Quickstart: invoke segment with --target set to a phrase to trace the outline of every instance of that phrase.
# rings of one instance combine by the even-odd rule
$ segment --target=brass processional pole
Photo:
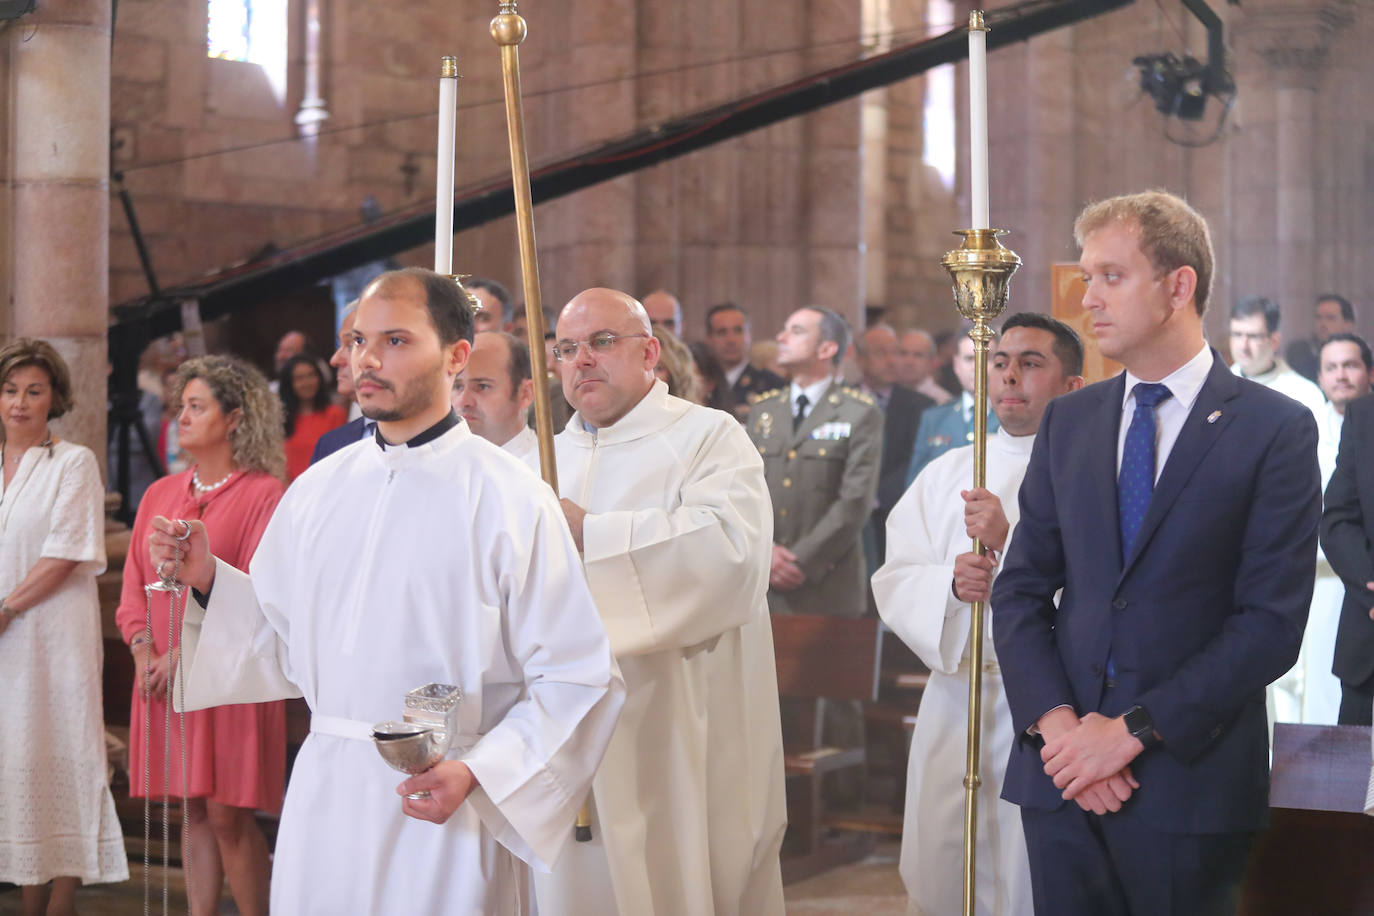
[[[988,228],[987,183],[986,27],[981,10],[970,12],[969,31],[970,57],[971,192],[974,228],[955,231],[965,239],[960,247],[945,254],[941,262],[952,278],[956,307],[961,315],[974,323],[969,335],[975,347],[974,422],[974,488],[986,486],[988,347],[995,333],[988,323],[1005,310],[1010,278],[1022,261],[1015,253],[1002,246],[998,239],[1006,230]],[[977,798],[981,783],[980,764],[982,713],[982,681],[985,602],[971,603],[969,704],[965,788],[962,913],[973,916],[976,892]],[[972,551],[983,556],[987,548],[975,537]]]
[[[521,93],[518,46],[527,35],[526,21],[517,13],[515,0],[502,0],[498,14],[490,23],[491,35],[500,47],[517,224],[532,374],[534,378],[534,404],[542,477],[557,494],[558,488],[553,441],[554,432],[547,380],[546,356],[543,342],[545,333],[533,221],[531,188]]]
[[[490,22],[490,33],[500,48],[517,226],[525,301],[526,323],[534,388],[535,426],[538,439],[541,471],[544,481],[558,494],[558,486],[553,439],[554,434],[544,344],[545,330],[537,260],[528,157],[522,102],[518,47],[527,35],[527,23],[517,12],[515,0],[501,0],[498,15]],[[575,821],[575,839],[584,843],[592,838],[589,807],[584,802]]]

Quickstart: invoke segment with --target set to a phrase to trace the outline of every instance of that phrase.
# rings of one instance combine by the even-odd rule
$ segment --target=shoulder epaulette
[[[753,405],[765,400],[779,395],[783,393],[785,389],[779,388],[753,394],[749,397],[749,403]]]
[[[852,387],[842,385],[841,390],[846,394],[853,398],[871,406],[876,405],[875,399],[870,395],[862,391]]]

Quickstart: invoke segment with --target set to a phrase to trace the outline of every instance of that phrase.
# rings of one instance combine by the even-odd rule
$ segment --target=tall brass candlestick
[[[526,21],[517,13],[515,0],[502,0],[498,15],[490,22],[490,33],[500,48],[514,192],[532,374],[535,380],[534,391],[535,414],[542,476],[557,494],[558,489],[553,440],[554,435],[547,380],[547,366],[543,342],[545,333],[532,211],[532,199],[522,103],[518,47],[527,35]]]
[[[542,477],[555,492],[559,492],[553,440],[554,435],[543,340],[545,334],[532,212],[532,198],[522,104],[518,46],[527,35],[526,21],[517,13],[515,0],[502,0],[497,16],[490,23],[490,33],[500,48],[514,192],[532,374],[535,380],[534,391],[535,413]],[[589,807],[584,802],[575,821],[575,838],[583,843],[592,839]]]
[[[960,247],[945,254],[941,262],[952,278],[956,305],[960,314],[974,324],[969,334],[975,346],[974,423],[974,488],[986,487],[987,402],[987,347],[994,334],[989,324],[1005,310],[1010,277],[1020,265],[1020,257],[1000,244],[998,238],[1005,230],[983,228],[956,231],[965,238]],[[983,646],[985,602],[978,601],[971,604],[969,708],[965,785],[963,890],[963,914],[973,916],[976,888],[977,796],[981,783],[980,766]],[[985,546],[975,537],[972,550],[979,555],[985,554]]]

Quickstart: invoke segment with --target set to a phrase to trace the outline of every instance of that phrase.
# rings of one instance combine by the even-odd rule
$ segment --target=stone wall
[[[1013,285],[1013,309],[1047,308],[1050,263],[1077,257],[1069,232],[1074,213],[1091,199],[1150,186],[1186,193],[1213,224],[1219,265],[1211,332],[1223,333],[1225,308],[1238,295],[1263,291],[1283,300],[1289,337],[1309,331],[1311,296],[1330,287],[1363,304],[1362,329],[1374,332],[1374,277],[1367,263],[1374,226],[1372,153],[1374,61],[1361,53],[1374,31],[1374,16],[1351,0],[1249,0],[1241,7],[1213,4],[1225,22],[1240,99],[1222,139],[1189,149],[1165,138],[1166,122],[1137,90],[1133,56],[1167,49],[1205,55],[1204,31],[1179,5],[1142,4],[992,53],[992,215],[1026,263]],[[290,244],[356,220],[356,207],[370,193],[388,210],[432,198],[435,73],[441,53],[461,56],[459,186],[508,169],[497,53],[485,27],[497,4],[415,0],[404,9],[365,0],[320,0],[325,52],[322,92],[331,117],[315,142],[299,139],[292,119],[301,101],[304,0],[292,0],[289,61],[282,99],[251,66],[204,58],[204,0],[123,0],[119,7],[111,92],[117,167],[123,167],[164,285],[243,258],[267,243]],[[760,336],[801,302],[820,301],[858,319],[864,306],[886,306],[894,322],[953,325],[947,283],[937,261],[966,219],[965,66],[957,69],[959,161],[955,185],[947,188],[922,157],[927,79],[918,77],[812,116],[784,123],[546,205],[536,210],[545,303],[559,305],[583,286],[608,283],[640,294],[663,285],[682,297],[694,335],[709,304],[732,298],[752,309]],[[536,164],[669,117],[852,58],[865,31],[908,37],[932,15],[926,3],[832,0],[697,0],[693,3],[573,0],[523,4],[531,34],[521,49],[532,157]],[[458,236],[454,267],[519,284],[514,224],[509,218]],[[122,215],[116,208],[111,227],[110,298],[117,303],[145,289]],[[425,247],[406,255],[410,263],[431,263]]]
[[[1077,258],[1070,234],[1072,217],[1087,201],[1158,186],[1184,195],[1206,215],[1213,233],[1218,266],[1208,323],[1209,337],[1223,349],[1230,303],[1247,294],[1269,294],[1284,306],[1283,330],[1289,338],[1310,334],[1312,298],[1324,290],[1340,291],[1363,306],[1359,320],[1364,334],[1374,333],[1374,290],[1367,255],[1374,243],[1373,103],[1362,88],[1374,84],[1374,61],[1357,50],[1374,36],[1374,14],[1347,0],[1258,0],[1239,6],[1212,4],[1225,23],[1229,68],[1238,85],[1238,102],[1219,141],[1191,149],[1164,136],[1187,130],[1179,121],[1167,122],[1138,91],[1134,55],[1188,49],[1201,60],[1206,56],[1205,31],[1180,6],[1140,4],[991,55],[991,83],[1023,88],[992,105],[993,221],[1014,230],[1007,242],[1027,261],[1014,282],[1015,308],[1044,308],[1048,302],[1048,263]],[[1210,99],[1203,126],[1214,124],[1218,103]]]
[[[355,221],[358,203],[370,193],[388,210],[433,199],[435,83],[440,55],[455,52],[461,60],[458,186],[509,170],[498,53],[486,29],[497,4],[420,0],[398,7],[357,0],[321,2],[325,57],[322,91],[330,117],[315,141],[300,139],[292,121],[301,99],[303,2],[291,4],[290,65],[281,99],[257,66],[204,57],[204,0],[125,0],[120,4],[112,85],[117,167],[124,170],[160,281],[166,286],[249,256],[269,242],[284,246]],[[661,285],[680,294],[696,327],[709,304],[735,298],[756,311],[761,327],[773,327],[800,301],[824,301],[857,318],[862,302],[859,107],[855,101],[544,205],[535,211],[545,303],[559,305],[586,285],[607,284],[642,294]],[[862,26],[856,6],[841,0],[716,0],[658,5],[621,0],[573,0],[567,3],[522,5],[531,33],[520,49],[532,161],[537,164],[658,121],[853,58]],[[493,275],[518,289],[518,255],[512,218],[461,233],[455,243],[455,270]],[[115,303],[146,291],[126,222],[117,213],[111,228],[111,298]],[[408,263],[430,264],[428,247],[407,254]]]

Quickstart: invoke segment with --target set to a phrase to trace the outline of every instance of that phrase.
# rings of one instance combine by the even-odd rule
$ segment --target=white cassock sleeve
[[[886,561],[871,579],[879,616],[932,671],[948,674],[956,673],[969,635],[969,605],[953,595],[953,565],[949,556],[951,531],[963,536],[963,506],[958,487],[945,470],[950,464],[938,459],[925,468],[894,507],[888,517]]]
[[[504,587],[507,650],[523,669],[525,693],[463,758],[480,785],[467,799],[496,839],[528,863],[547,872],[561,853],[613,732],[624,698],[624,686],[561,512],[550,490],[533,527],[518,552],[509,543],[493,545],[493,550],[527,558],[520,564],[502,564],[509,572]]]
[[[207,609],[188,595],[183,623],[181,669],[185,677],[183,701],[176,711],[191,711],[229,704],[266,702],[303,696],[286,673],[286,645],[280,634],[272,627],[257,600],[250,575],[216,558],[216,571]]]
[[[682,459],[688,463],[676,508],[650,508],[587,514],[583,527],[585,571],[617,658],[692,646],[749,622],[757,612],[757,600],[766,587],[772,535],[772,511],[761,459],[739,423],[714,424],[694,450],[689,448]]]

